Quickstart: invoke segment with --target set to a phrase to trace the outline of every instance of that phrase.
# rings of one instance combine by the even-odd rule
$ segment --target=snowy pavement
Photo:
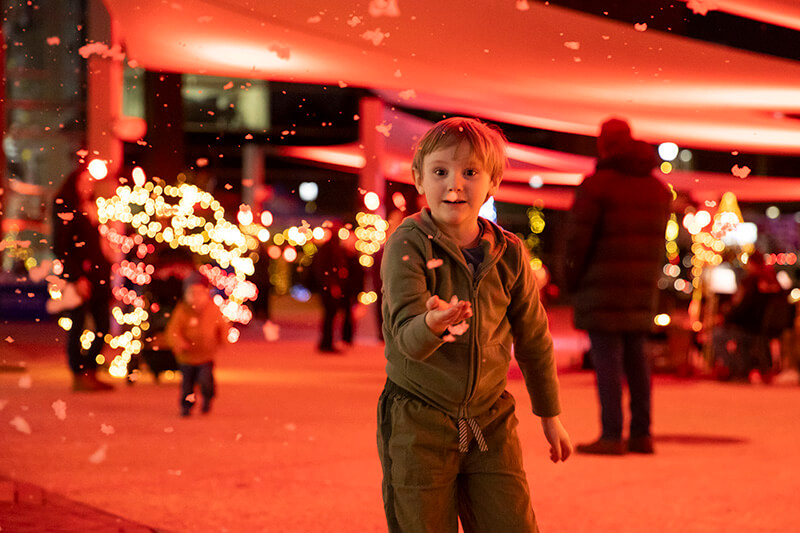
[[[218,398],[210,415],[179,418],[177,378],[156,385],[147,373],[132,387],[118,381],[115,391],[104,393],[72,393],[63,353],[63,334],[49,324],[0,324],[0,531],[156,531],[384,532],[375,431],[376,401],[384,383],[382,346],[363,336],[342,356],[323,356],[314,351],[317,317],[313,312],[283,328],[282,341],[264,342],[255,327],[222,353],[217,362]],[[597,457],[577,455],[559,466],[548,462],[547,446],[518,376],[511,378],[508,389],[517,397],[526,468],[542,532],[667,532],[793,531],[797,526],[797,495],[800,488],[800,387],[730,384],[660,375],[655,378],[654,413],[657,453],[653,456]],[[561,372],[563,420],[575,443],[595,438],[599,429],[592,373],[565,370]],[[564,335],[563,350],[580,350],[581,341],[570,338],[568,325],[553,323],[557,339]],[[571,360],[575,353],[560,353],[559,361]],[[13,368],[24,361],[24,372]]]

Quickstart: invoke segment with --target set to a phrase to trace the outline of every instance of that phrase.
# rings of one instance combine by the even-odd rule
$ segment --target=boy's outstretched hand
[[[457,324],[472,316],[471,302],[467,301],[459,301],[455,295],[449,303],[434,295],[429,298],[426,302],[426,307],[428,311],[425,317],[425,322],[434,334],[441,336],[449,326]]]
[[[555,464],[559,461],[565,461],[571,455],[573,448],[568,434],[557,415],[553,417],[542,417],[541,420],[544,434],[550,445],[550,458]]]

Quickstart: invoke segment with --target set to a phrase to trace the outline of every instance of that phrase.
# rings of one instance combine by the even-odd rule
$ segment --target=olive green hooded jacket
[[[479,219],[484,229],[481,242],[485,257],[474,275],[457,245],[437,229],[428,209],[404,219],[387,241],[381,268],[383,299],[382,309],[387,375],[391,381],[454,418],[471,418],[486,412],[504,391],[513,347],[514,354],[522,371],[535,414],[544,418],[560,414],[557,379],[552,340],[527,251],[520,239],[487,220]],[[472,304],[473,316],[467,320],[469,328],[450,343],[435,335],[425,323],[426,302],[434,294],[448,303],[454,295]]]

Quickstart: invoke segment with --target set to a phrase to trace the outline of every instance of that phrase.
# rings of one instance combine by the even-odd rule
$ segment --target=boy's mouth
[[[464,204],[467,202],[464,200],[445,200],[442,202],[449,204],[454,204],[452,205],[459,204]]]

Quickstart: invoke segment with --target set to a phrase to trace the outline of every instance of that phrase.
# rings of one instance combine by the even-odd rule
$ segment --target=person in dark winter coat
[[[575,450],[586,453],[623,454],[627,448],[622,436],[622,376],[626,376],[630,394],[631,415],[630,434],[627,449],[632,452],[653,453],[651,432],[651,386],[649,365],[642,345],[652,326],[657,298],[657,282],[664,259],[665,230],[670,208],[671,195],[666,186],[651,173],[657,163],[652,148],[644,142],[633,140],[627,123],[619,119],[611,119],[603,123],[598,141],[598,160],[595,172],[587,177],[577,189],[568,227],[565,276],[573,300],[575,326],[588,332],[591,343],[591,356],[596,372],[601,411],[602,433],[598,440],[589,444],[579,444]]]
[[[340,353],[334,342],[334,324],[337,314],[342,314],[341,339],[347,346],[353,343],[355,325],[354,306],[357,302],[357,296],[364,288],[364,271],[358,260],[355,249],[352,245],[353,237],[343,240],[339,236],[340,225],[328,229],[331,237],[319,247],[312,264],[312,273],[314,286],[320,293],[323,309],[323,316],[318,350],[323,353]]]
[[[98,364],[96,360],[104,344],[104,335],[109,332],[110,320],[109,305],[111,297],[110,279],[111,265],[103,252],[101,237],[98,230],[96,207],[92,203],[92,185],[89,172],[82,166],[67,177],[55,199],[53,206],[53,252],[63,267],[63,278],[74,286],[81,299],[81,304],[65,313],[72,323],[67,340],[68,365],[73,375],[73,390],[78,391],[95,391],[112,389],[111,385],[99,381],[96,376]],[[81,336],[86,328],[95,335],[88,349],[82,349]]]

